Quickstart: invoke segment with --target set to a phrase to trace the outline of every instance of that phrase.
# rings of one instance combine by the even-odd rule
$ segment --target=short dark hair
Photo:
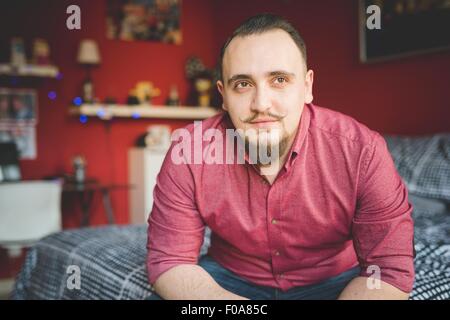
[[[281,29],[288,33],[299,49],[304,60],[305,69],[307,65],[307,61],[306,46],[304,41],[295,27],[285,19],[279,16],[269,13],[263,13],[249,18],[240,25],[227,40],[221,49],[219,65],[218,67],[219,79],[223,79],[223,58],[227,47],[234,38],[239,36],[243,37],[255,34],[259,34],[276,29]]]

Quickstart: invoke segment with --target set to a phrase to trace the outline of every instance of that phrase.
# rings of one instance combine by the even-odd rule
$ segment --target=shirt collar
[[[312,104],[305,104],[300,118],[299,125],[295,139],[291,148],[290,154],[288,160],[285,162],[290,165],[292,161],[300,153],[306,137],[308,130],[309,130],[311,113]]]

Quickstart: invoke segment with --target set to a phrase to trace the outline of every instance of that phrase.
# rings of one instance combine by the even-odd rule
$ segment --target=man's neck
[[[265,166],[258,166],[261,175],[265,177],[267,181],[271,184],[274,182],[278,174],[281,169],[285,164],[291,152],[292,146],[294,142],[298,132],[299,128],[298,127],[294,134],[289,138],[285,147],[282,154],[280,154],[278,158],[273,160],[269,165]]]

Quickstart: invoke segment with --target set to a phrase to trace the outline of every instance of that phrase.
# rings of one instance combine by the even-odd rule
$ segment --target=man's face
[[[278,141],[271,141],[272,147],[274,143],[279,144],[279,155],[285,154],[283,149],[295,136],[304,104],[312,102],[313,71],[305,71],[304,60],[300,51],[288,33],[280,29],[277,29],[259,34],[234,38],[226,49],[223,60],[222,81],[217,82],[218,89],[223,98],[223,109],[227,111],[236,129],[246,130],[250,129],[269,132],[274,129],[278,129],[279,137]],[[259,142],[254,140],[246,142],[254,144]]]

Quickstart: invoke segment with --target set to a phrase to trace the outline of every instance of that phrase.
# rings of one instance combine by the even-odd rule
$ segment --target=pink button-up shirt
[[[307,103],[302,114],[297,134],[286,162],[271,186],[248,161],[243,164],[175,164],[171,159],[172,144],[158,176],[154,194],[154,205],[148,221],[148,274],[150,283],[154,283],[162,273],[179,264],[197,264],[206,225],[212,230],[211,243],[208,253],[225,268],[256,284],[288,290],[293,287],[313,284],[337,275],[357,265],[361,266],[361,276],[376,276],[372,270],[380,270],[380,279],[406,292],[410,292],[414,283],[412,206],[408,201],[408,192],[395,167],[383,137],[350,117],[338,112]],[[213,127],[225,134],[225,130],[233,126],[227,113],[202,121],[202,132]],[[195,127],[191,125],[186,128],[192,133]]]

